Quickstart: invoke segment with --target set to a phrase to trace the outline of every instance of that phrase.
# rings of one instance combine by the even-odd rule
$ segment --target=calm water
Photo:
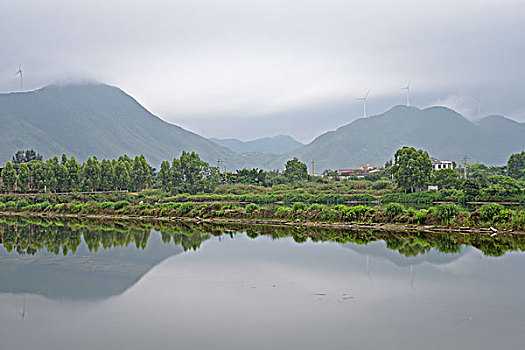
[[[498,257],[489,257],[473,246],[459,245],[459,253],[443,253],[424,240],[411,240],[409,250],[405,241],[396,245],[396,251],[379,238],[367,244],[323,242],[286,237],[281,237],[224,229],[219,230],[185,227],[160,232],[146,228],[127,230],[124,226],[114,230],[107,229],[0,222],[0,231],[4,247],[0,249],[0,349],[9,349],[366,349],[525,349],[525,253],[510,250]]]

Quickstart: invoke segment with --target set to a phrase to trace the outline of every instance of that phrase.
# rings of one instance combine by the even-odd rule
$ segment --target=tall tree
[[[164,161],[161,163],[161,167],[159,173],[159,177],[161,184],[162,188],[166,191],[170,191],[170,185],[171,181],[170,176],[170,164],[168,161]]]
[[[285,168],[284,176],[287,178],[289,182],[294,182],[304,180],[306,180],[308,177],[307,167],[305,163],[300,162],[298,158],[294,157],[293,159],[287,161]]]
[[[418,188],[422,188],[428,185],[432,172],[432,164],[429,156],[427,152],[420,149],[417,150],[413,147],[404,147],[396,151],[395,156],[395,164],[393,168],[394,179],[397,185],[407,191],[413,192]]]
[[[188,153],[190,152],[183,151],[179,159],[174,158],[170,172],[171,182],[171,191],[176,192],[193,194],[202,191],[211,191],[219,183],[218,170],[216,167],[212,167],[207,163],[201,160],[198,154],[194,152]]]
[[[11,162],[7,162],[1,173],[2,179],[2,181],[4,185],[8,190],[13,190],[15,187],[16,182],[17,184],[17,176],[16,172],[13,167],[13,165]]]
[[[29,163],[30,161],[35,160],[42,161],[43,157],[32,149],[29,150],[21,150],[17,151],[15,155],[13,157],[13,164]]]
[[[525,150],[520,153],[512,154],[509,159],[507,165],[507,175],[515,179],[518,179],[522,177],[525,177]]]
[[[31,173],[29,167],[27,163],[22,163],[19,168],[18,176],[18,180],[19,184],[22,189],[22,190],[26,191],[30,188],[31,178]]]

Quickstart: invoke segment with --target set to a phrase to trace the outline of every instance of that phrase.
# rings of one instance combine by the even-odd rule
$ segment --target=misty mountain
[[[210,138],[210,140],[237,153],[241,153],[254,152],[266,154],[276,154],[281,155],[294,150],[305,145],[287,135],[277,135],[279,136],[261,138],[249,141],[242,141],[238,139],[224,139]]]
[[[270,164],[270,168],[281,168],[286,161],[295,156],[310,166],[312,159],[315,163],[316,174],[326,169],[336,169],[357,167],[362,164],[372,164],[380,166],[393,157],[396,150],[404,146],[411,146],[427,150],[430,155],[442,160],[452,160],[458,162],[467,154],[471,162],[480,162],[490,165],[504,165],[511,154],[525,149],[525,124],[516,122],[501,116],[489,116],[476,123],[470,121],[447,107],[434,107],[423,109],[404,106],[397,106],[382,114],[358,119],[333,131],[322,134],[309,144],[286,154]]]
[[[131,97],[118,88],[102,84],[79,84],[63,86],[53,85],[32,92],[0,94],[0,162],[6,163],[18,149],[34,148],[46,158],[64,153],[70,156],[75,156],[80,162],[94,155],[100,158],[113,158],[125,154],[132,156],[143,154],[152,165],[158,167],[161,161],[170,160],[179,156],[183,150],[196,151],[202,159],[212,164],[216,164],[219,157],[231,169],[246,167],[262,167],[273,158],[256,154],[240,155],[207,139],[180,127],[166,122],[152,114]]]

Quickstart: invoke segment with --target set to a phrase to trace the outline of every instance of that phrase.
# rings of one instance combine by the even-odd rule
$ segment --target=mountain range
[[[510,154],[525,150],[525,124],[516,122],[502,116],[488,116],[477,122],[472,122],[451,109],[444,107],[432,107],[423,109],[405,106],[396,106],[382,114],[358,119],[333,131],[321,135],[305,146],[286,154],[269,164],[269,168],[278,168],[294,155],[309,165],[313,159],[318,170],[355,167],[365,163],[380,166],[393,157],[396,150],[404,146],[411,146],[424,149],[432,156],[442,160],[452,160],[458,162],[467,155],[471,163],[480,162],[490,165],[505,165]]]
[[[302,145],[287,135],[250,141],[208,139],[162,120],[148,111],[134,99],[118,88],[102,84],[77,84],[64,86],[52,85],[32,92],[0,94],[0,164],[7,162],[17,150],[33,148],[46,158],[64,153],[83,161],[94,154],[101,158],[113,158],[123,154],[131,156],[144,154],[150,163],[157,167],[164,160],[171,160],[179,156],[182,150],[195,151],[207,162],[215,165],[220,158],[228,170],[257,167],[264,169],[283,169],[287,160],[297,157],[310,166],[314,160],[316,173],[324,170],[356,167],[361,164],[372,164],[381,166],[392,157],[396,150],[403,146],[412,146],[427,150],[430,155],[442,160],[452,160],[459,162],[466,154],[472,162],[480,162],[490,165],[504,165],[511,154],[525,149],[525,124],[500,116],[488,116],[477,122],[472,122],[449,108],[441,107],[420,108],[404,106],[396,106],[382,114],[358,119],[333,131],[322,134],[308,144]]]
[[[230,168],[238,168],[265,165],[265,157],[258,155],[240,155],[205,138],[175,125],[166,122],[152,114],[131,97],[118,88],[102,84],[78,84],[66,86],[51,85],[32,92],[0,94],[0,160],[2,164],[9,160],[17,150],[33,148],[46,158],[64,153],[82,162],[94,154],[100,158],[114,158],[124,154],[131,156],[144,154],[150,163],[157,167],[163,160],[171,160],[180,155],[183,150],[195,151],[207,162],[216,164],[218,159],[222,159]]]
[[[246,153],[251,152],[275,154],[279,155],[287,153],[297,149],[304,145],[290,136],[286,135],[277,135],[279,136],[267,137],[249,141],[242,141],[238,139],[230,138],[232,139],[224,139],[210,138],[210,140],[237,153]]]

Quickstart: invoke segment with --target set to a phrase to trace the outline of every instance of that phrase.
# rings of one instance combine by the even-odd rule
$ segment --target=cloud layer
[[[371,98],[379,102],[378,107],[393,101],[404,102],[403,93],[398,89],[412,79],[413,103],[423,105],[435,101],[441,102],[467,100],[473,96],[481,99],[484,112],[506,114],[522,120],[525,71],[521,67],[525,46],[525,2],[513,0],[483,1],[464,0],[452,2],[407,0],[403,1],[372,0],[367,2],[294,0],[284,1],[199,0],[187,1],[20,1],[9,3],[4,0],[0,14],[0,43],[3,53],[0,58],[0,92],[18,90],[18,80],[14,75],[20,61],[24,71],[24,84],[27,89],[37,88],[60,79],[91,79],[118,85],[163,118],[176,122],[192,120],[196,130],[199,120],[220,120],[225,117],[243,121],[323,106],[346,106],[350,115],[359,116],[360,107],[355,98],[372,88]],[[205,133],[219,135],[229,132],[217,123]],[[326,126],[336,125],[340,119],[325,114]],[[305,135],[309,133],[308,125],[299,125]]]

